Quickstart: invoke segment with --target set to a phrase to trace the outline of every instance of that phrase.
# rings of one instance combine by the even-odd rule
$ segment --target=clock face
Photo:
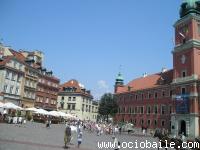
[[[186,56],[184,55],[182,55],[181,59],[181,63],[184,64],[185,64],[186,60]]]

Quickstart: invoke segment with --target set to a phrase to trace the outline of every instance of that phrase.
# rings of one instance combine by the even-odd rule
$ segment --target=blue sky
[[[174,30],[173,25],[179,17],[179,10],[182,0],[115,0],[24,0],[0,0],[0,38],[3,38],[4,45],[8,45],[17,50],[20,49],[33,50],[35,49],[44,51],[45,57],[45,65],[48,69],[52,69],[55,75],[61,79],[61,83],[67,81],[73,78],[79,80],[88,89],[90,89],[95,97],[99,97],[105,92],[112,92],[116,76],[119,71],[120,65],[122,65],[121,71],[125,79],[125,83],[135,78],[140,77],[145,71],[149,74],[160,72],[162,67],[172,68],[172,57]]]

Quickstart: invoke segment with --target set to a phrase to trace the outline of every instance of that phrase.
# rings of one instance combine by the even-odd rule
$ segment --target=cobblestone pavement
[[[64,148],[64,143],[63,141],[65,125],[54,125],[49,129],[46,128],[44,124],[28,122],[26,125],[18,126],[20,125],[6,124],[0,124],[0,150],[63,150]],[[98,136],[94,133],[89,133],[87,131],[83,132],[83,141],[81,147],[78,149],[83,150],[98,150],[98,142],[111,142],[112,140],[112,136],[110,135],[104,135]],[[133,135],[121,134],[123,135],[118,135],[116,136],[122,144],[122,142],[134,142],[137,140],[138,144],[140,142],[145,142],[143,141],[148,140],[148,142],[153,142],[158,141],[155,139],[150,137],[146,137],[137,135]],[[73,139],[69,149],[72,150],[77,150],[76,133],[73,133]],[[152,148],[148,150],[153,150],[153,148]],[[123,150],[128,150],[127,148]]]

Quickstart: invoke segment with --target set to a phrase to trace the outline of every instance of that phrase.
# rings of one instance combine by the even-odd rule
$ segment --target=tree
[[[116,99],[113,95],[114,94],[109,93],[105,93],[107,94],[104,94],[101,98],[99,106],[99,114],[103,117],[104,121],[106,119],[108,121],[109,116],[114,117],[118,110],[118,107]]]

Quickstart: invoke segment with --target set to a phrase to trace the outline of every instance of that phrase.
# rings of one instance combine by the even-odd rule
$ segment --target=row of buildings
[[[40,51],[35,51],[31,52],[22,50],[18,51],[13,50],[9,47],[3,46],[3,44],[0,44],[0,100],[4,102],[11,102],[15,104],[24,108],[28,108],[33,107],[41,108],[47,110],[56,110],[58,109],[64,112],[74,114],[79,118],[83,120],[91,120],[95,121],[97,117],[98,109],[98,102],[94,101],[90,91],[88,91],[83,87],[79,86],[80,84],[77,80],[72,80],[60,86],[60,80],[54,76],[52,71],[47,69],[42,65],[44,57],[43,53]],[[67,90],[71,88],[73,90]]]
[[[130,122],[134,123],[136,127],[140,127],[144,126],[151,129],[162,128],[169,130],[172,134],[177,135],[183,133],[189,137],[198,137],[200,134],[200,84],[200,2],[187,0],[182,3],[180,13],[180,19],[174,24],[175,32],[175,46],[172,52],[173,58],[173,68],[169,70],[164,69],[157,73],[150,75],[144,74],[143,77],[138,78],[131,81],[128,84],[124,85],[121,73],[119,73],[115,83],[115,94],[119,107],[118,113],[115,118],[119,122]]]

